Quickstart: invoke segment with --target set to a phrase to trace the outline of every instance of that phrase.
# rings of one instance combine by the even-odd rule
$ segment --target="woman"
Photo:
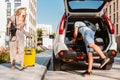
[[[26,24],[26,9],[28,8],[24,7],[21,7],[17,9],[15,13],[11,18],[7,26],[8,32],[11,26],[11,22],[12,23],[15,25],[16,25],[17,31],[16,30],[16,35],[12,37],[12,38],[9,43],[10,49],[10,57],[11,65],[11,69],[15,69],[15,62],[18,61],[20,62],[20,70],[23,70],[25,68],[23,63],[24,61],[24,34],[25,36],[30,38],[31,36],[27,33],[25,32],[24,28]]]

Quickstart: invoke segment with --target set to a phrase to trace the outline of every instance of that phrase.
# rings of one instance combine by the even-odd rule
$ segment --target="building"
[[[120,49],[119,45],[120,47],[120,5],[119,7],[120,3],[120,0],[112,0],[111,2],[107,3],[103,10],[103,11],[111,20],[114,25],[115,29],[115,34],[116,40],[118,44],[119,49]]]
[[[43,24],[39,24],[38,23],[37,28],[40,28],[42,31],[42,36],[50,36],[48,35],[52,34],[52,25]]]
[[[5,46],[5,35],[6,25],[6,21],[7,21],[5,17],[6,17],[6,9],[5,2],[6,1],[2,0],[0,2],[0,9],[2,9],[0,13],[0,47],[1,45]]]
[[[49,49],[52,49],[53,47],[53,39],[50,39],[49,37],[52,33],[52,25],[42,24],[38,24],[37,27],[37,29],[41,29],[42,31],[42,37],[41,35],[42,44],[43,46]],[[39,45],[39,40],[38,43]]]
[[[5,33],[7,24],[10,18],[14,13],[16,11],[17,7],[22,6],[28,7],[27,8],[27,17],[26,21],[27,19],[26,24],[27,24],[25,28],[26,31],[30,33],[33,37],[34,40],[32,40],[33,42],[32,43],[36,44],[36,36],[37,38],[36,33],[36,0],[1,0],[0,3],[0,8],[2,9],[0,13],[0,26],[2,26],[2,30],[0,27],[1,33],[0,33],[2,36],[2,38],[1,38],[3,42],[2,43],[4,44],[1,44],[7,46],[8,44],[9,43],[5,42]]]

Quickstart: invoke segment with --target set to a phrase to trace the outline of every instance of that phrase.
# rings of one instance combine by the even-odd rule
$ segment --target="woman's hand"
[[[26,37],[32,39],[32,36],[31,35],[27,35]]]

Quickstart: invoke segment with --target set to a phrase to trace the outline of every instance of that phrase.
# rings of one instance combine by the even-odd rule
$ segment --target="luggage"
[[[24,66],[35,66],[36,58],[36,52],[35,48],[29,47],[30,48],[26,47],[24,51]],[[26,42],[27,42],[27,41],[26,40]]]

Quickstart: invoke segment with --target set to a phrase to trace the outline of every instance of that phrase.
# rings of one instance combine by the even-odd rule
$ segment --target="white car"
[[[53,58],[54,70],[61,70],[61,67],[64,62],[73,62],[86,61],[87,63],[87,55],[85,45],[83,39],[79,38],[81,36],[80,32],[77,39],[74,45],[69,42],[71,41],[73,37],[74,27],[74,23],[77,21],[87,20],[93,23],[97,28],[97,30],[95,34],[95,43],[99,46],[106,56],[110,58],[110,61],[101,69],[109,70],[111,69],[114,62],[114,57],[116,56],[117,52],[117,44],[115,40],[114,33],[114,27],[110,20],[105,14],[101,14],[101,12],[104,6],[107,2],[112,1],[110,0],[64,0],[65,9],[65,13],[64,13],[62,18],[61,19],[60,23],[57,29],[56,36],[54,40],[53,54]],[[94,62],[100,63],[101,65],[101,60],[97,52],[94,52],[93,54],[94,58]]]

